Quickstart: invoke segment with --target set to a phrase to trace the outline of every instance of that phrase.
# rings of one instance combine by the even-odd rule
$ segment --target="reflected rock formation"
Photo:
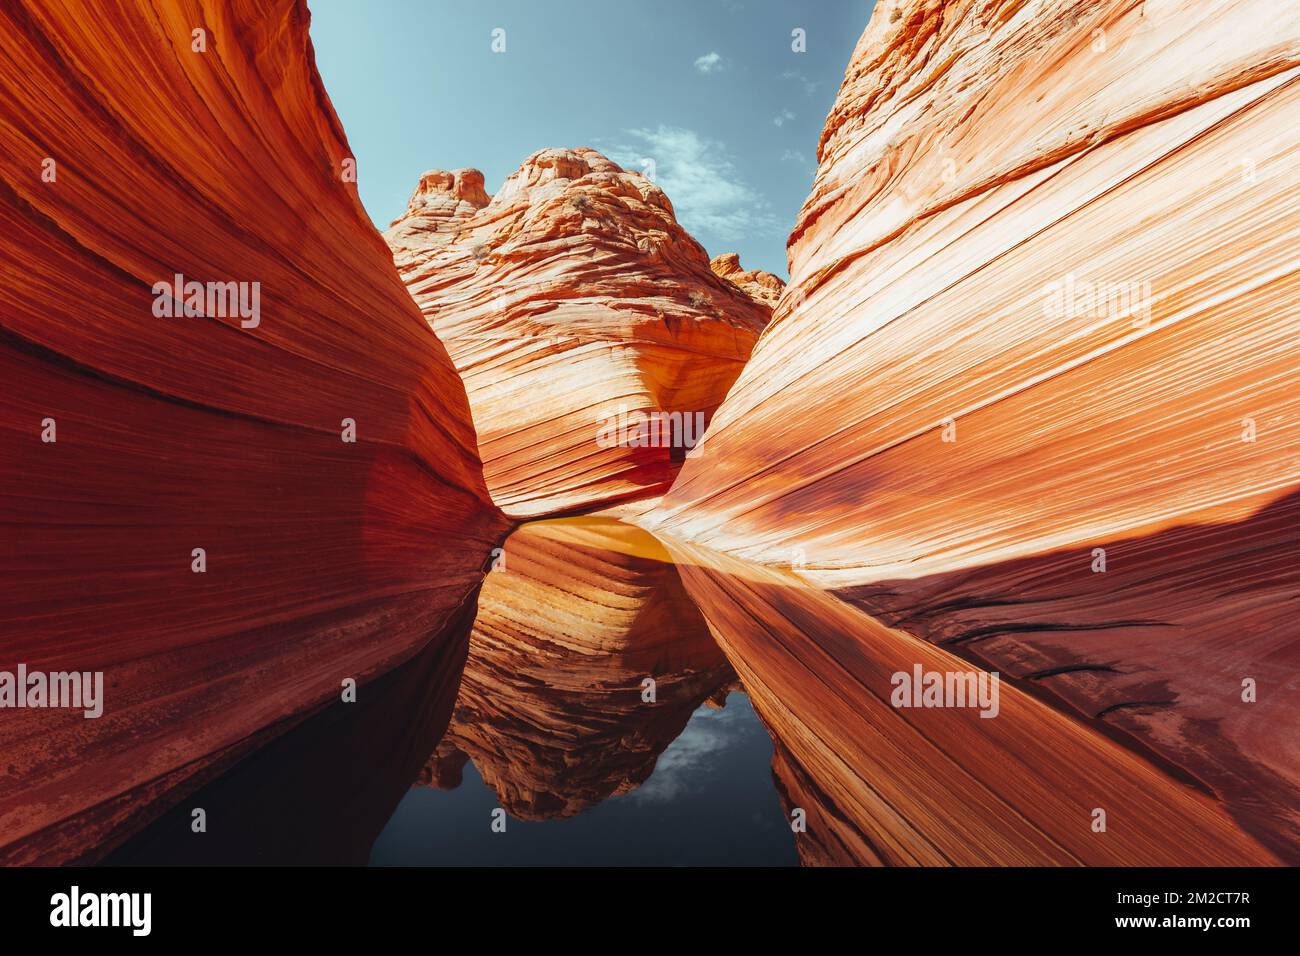
[[[680,733],[701,703],[720,705],[735,676],[683,588],[666,552],[652,536],[632,526],[605,519],[562,519],[523,525],[505,542],[504,566],[486,576],[452,725],[423,772],[422,781],[445,789],[459,786],[465,761],[470,758],[509,814],[522,820],[572,816],[610,796],[632,791],[649,777],[660,754]],[[653,679],[654,702],[645,701],[646,679]]]
[[[103,672],[103,715],[91,720],[75,709],[5,709],[0,724],[0,859],[7,863],[88,859],[105,851],[209,777],[340,694],[346,679],[365,684],[435,640],[481,580],[482,564],[506,524],[486,493],[465,392],[449,358],[411,300],[357,198],[347,142],[316,73],[302,0],[47,3],[19,1],[0,7],[0,121],[0,242],[7,276],[0,293],[0,374],[7,396],[0,410],[0,670]],[[167,294],[179,277],[191,314]],[[192,298],[184,282],[205,284]]]
[[[675,542],[669,544],[685,586],[736,670],[754,706],[775,740],[774,772],[787,811],[804,810],[807,830],[795,837],[804,864],[945,865],[1239,865],[1277,862],[1275,857],[1241,829],[1211,796],[1109,738],[1106,734],[1003,682],[1000,686],[996,717],[985,718],[973,707],[901,708],[891,705],[895,672],[969,670],[949,652],[890,627],[784,570],[763,567]],[[1098,809],[1105,812],[1105,832],[1094,829]]]
[[[135,835],[103,859],[107,865],[367,865],[373,845],[448,724],[464,662],[476,604],[472,593],[436,641],[431,641],[411,659],[363,686],[355,702],[336,701],[242,760]],[[210,832],[194,833],[191,807],[203,807],[212,826]]]
[[[1300,554],[1300,349],[1300,191],[1300,7],[1250,0],[1219,4],[1072,0],[1029,7],[1012,0],[880,3],[858,45],[819,144],[819,172],[790,239],[791,282],[753,356],[713,419],[702,456],[690,459],[646,527],[755,562],[797,567],[805,580],[842,593],[887,621],[1021,679],[1083,717],[1097,717],[1184,768],[1221,797],[1241,825],[1291,861],[1300,858],[1300,642],[1292,625]]]
[[[649,178],[625,170],[592,149],[544,149],[529,157],[490,200],[477,169],[425,173],[403,214],[385,235],[408,288],[450,352],[466,384],[492,498],[512,517],[534,517],[596,508],[663,493],[680,467],[684,447],[694,443],[740,371],[771,312],[770,305],[713,273],[705,250],[679,226],[667,196]],[[639,435],[638,415],[677,414],[665,430],[682,436]]]

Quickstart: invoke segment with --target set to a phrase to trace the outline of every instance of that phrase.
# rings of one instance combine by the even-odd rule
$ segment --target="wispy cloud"
[[[779,231],[779,225],[766,199],[742,179],[729,152],[723,144],[706,138],[689,129],[661,125],[656,128],[631,129],[625,132],[637,141],[635,145],[615,145],[602,149],[610,158],[629,169],[641,170],[645,158],[654,160],[655,180],[672,202],[679,222],[692,234],[726,242]]]
[[[653,774],[642,786],[628,795],[634,802],[668,802],[700,789],[703,783],[701,779],[716,763],[717,755],[737,744],[747,731],[739,708],[729,708],[722,710],[702,708],[695,713],[681,734],[658,758]]]
[[[720,54],[715,51],[710,52],[697,58],[694,62],[694,66],[697,71],[704,74],[708,74],[721,71],[724,67],[723,59]]]
[[[785,149],[780,156],[781,162],[790,162],[805,165],[811,165],[809,157],[801,151],[792,149]]]
[[[820,87],[820,82],[811,80],[804,73],[797,71],[786,71],[781,74],[782,79],[795,82],[802,86],[805,95],[810,96]]]
[[[782,109],[778,115],[774,117],[773,122],[776,126],[781,127],[787,122],[794,120],[796,116],[793,112],[787,109]]]

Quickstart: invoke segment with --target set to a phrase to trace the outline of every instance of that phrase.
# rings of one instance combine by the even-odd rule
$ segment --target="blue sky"
[[[380,230],[402,212],[420,174],[429,168],[481,168],[490,193],[532,152],[545,147],[593,146],[628,168],[641,169],[643,159],[653,159],[655,179],[673,201],[679,220],[713,255],[736,250],[746,268],[762,268],[786,277],[785,241],[812,182],[817,139],[854,47],[870,16],[870,0],[406,0],[309,0],[318,66],[356,154],[361,198]],[[806,53],[793,52],[791,30],[806,32]],[[493,29],[504,29],[505,52],[493,53]]]

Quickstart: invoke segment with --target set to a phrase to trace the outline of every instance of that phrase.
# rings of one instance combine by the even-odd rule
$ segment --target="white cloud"
[[[817,81],[812,81],[804,74],[798,71],[787,71],[780,74],[783,79],[796,82],[801,85],[804,91],[805,95],[811,96],[821,84]]]
[[[603,150],[613,160],[628,169],[641,171],[644,158],[654,159],[655,179],[672,203],[679,222],[697,238],[704,236],[724,242],[734,242],[746,237],[779,231],[779,224],[763,196],[742,180],[729,153],[723,144],[706,138],[688,129],[660,125],[655,129],[634,129],[625,131],[639,142],[635,145],[613,146]]]
[[[773,120],[773,122],[776,126],[781,127],[787,122],[794,120],[796,116],[794,113],[787,109],[783,109]]]
[[[785,149],[782,153],[780,159],[783,162],[791,162],[803,165],[810,165],[810,161],[807,155],[800,151],[791,149]]]
[[[723,63],[721,55],[715,51],[712,51],[697,58],[694,62],[695,69],[701,73],[706,74],[718,72],[723,69]]]

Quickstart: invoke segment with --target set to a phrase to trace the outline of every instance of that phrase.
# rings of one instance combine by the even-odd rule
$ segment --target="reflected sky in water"
[[[723,709],[701,704],[677,739],[660,755],[652,775],[637,789],[605,800],[574,817],[530,822],[508,818],[504,834],[491,832],[491,813],[500,803],[470,762],[459,787],[444,791],[421,785],[408,792],[373,847],[371,865],[797,865],[794,839],[776,794],[771,773],[772,743],[743,692],[731,692]]]

